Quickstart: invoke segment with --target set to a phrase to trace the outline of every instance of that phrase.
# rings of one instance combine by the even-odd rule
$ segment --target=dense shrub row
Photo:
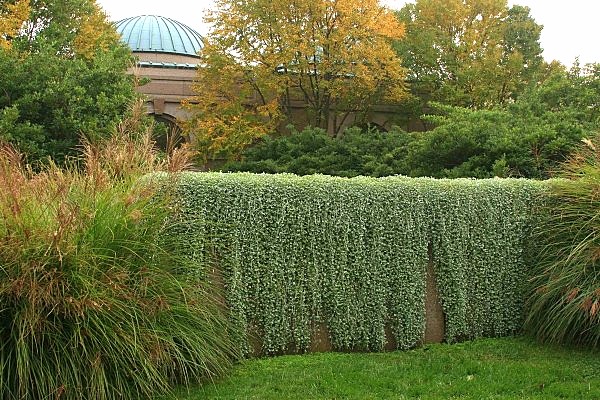
[[[299,132],[292,129],[291,134],[277,137],[265,137],[246,149],[240,161],[231,161],[219,167],[222,171],[265,173],[323,174],[347,177],[363,175],[377,177],[399,174],[414,177],[458,178],[463,177],[483,178],[502,177],[517,177],[544,179],[551,177],[570,152],[574,150],[582,138],[591,136],[600,125],[597,113],[592,103],[598,96],[584,96],[585,90],[566,90],[567,84],[555,82],[555,86],[546,87],[552,82],[546,82],[545,86],[504,108],[491,110],[454,107],[437,104],[427,112],[434,114],[421,117],[428,132],[405,132],[396,127],[389,132],[380,132],[373,129],[364,130],[354,127],[347,130],[341,137],[333,138],[321,129],[308,127]]]
[[[408,147],[415,139],[415,135],[396,129],[390,132],[381,132],[373,128],[362,131],[359,127],[348,128],[340,138],[335,138],[327,134],[323,129],[306,127],[301,132],[293,129],[290,135],[274,138],[267,136],[245,151],[242,161],[231,161],[219,167],[222,171],[237,172],[270,173],[291,173],[299,175],[322,174],[345,177],[368,176],[379,177],[400,174],[408,174],[410,170],[405,156],[408,151]]]
[[[192,250],[196,254],[212,254],[222,272],[232,316],[246,334],[244,347],[249,351],[249,335],[256,334],[262,338],[264,353],[307,350],[316,326],[326,323],[334,349],[381,349],[385,343],[385,326],[390,326],[399,348],[415,346],[424,335],[425,272],[431,247],[442,304],[447,320],[446,339],[450,341],[492,335],[504,335],[517,331],[521,325],[525,286],[524,242],[529,232],[530,211],[537,194],[544,190],[544,183],[521,180],[442,180],[395,177],[377,179],[360,177],[351,179],[314,176],[202,173],[185,175],[180,187],[180,202],[183,212],[203,223],[188,231],[192,243],[199,243],[194,238],[206,235],[211,238],[210,252],[198,247]]]

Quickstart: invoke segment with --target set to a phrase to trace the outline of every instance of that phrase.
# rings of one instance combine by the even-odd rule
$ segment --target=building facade
[[[198,53],[202,50],[203,43],[201,35],[190,27],[171,19],[159,16],[149,15],[143,15],[120,20],[115,25],[124,43],[128,45],[138,60],[137,65],[131,72],[148,82],[138,87],[139,91],[147,96],[147,104],[148,112],[159,119],[169,123],[174,123],[178,120],[185,120],[189,115],[181,106],[182,100],[193,95],[191,87],[194,80],[199,59]]]

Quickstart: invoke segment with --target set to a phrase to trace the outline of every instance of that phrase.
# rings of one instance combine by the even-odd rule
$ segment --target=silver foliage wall
[[[432,257],[446,322],[446,340],[451,341],[482,336],[511,334],[520,328],[526,271],[523,259],[523,246],[529,230],[531,208],[535,199],[544,189],[544,183],[522,180],[437,180],[425,178],[414,179],[402,177],[352,179],[315,176],[189,173],[181,181],[179,204],[184,215],[196,221],[196,226],[182,229],[191,243],[189,251],[195,257],[214,260],[222,274],[228,306],[241,331],[261,336],[264,354],[274,354],[287,351],[305,351],[309,346],[313,332],[320,325],[326,325],[334,348],[340,350],[381,350],[386,342],[385,327],[389,326],[400,349],[414,347],[423,339],[425,325],[426,266]],[[246,352],[251,351],[247,333],[242,339]]]

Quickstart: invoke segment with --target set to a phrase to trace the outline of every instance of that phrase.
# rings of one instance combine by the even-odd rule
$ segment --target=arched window
[[[155,114],[151,114],[155,120],[154,134],[155,134],[154,138],[159,149],[166,152],[167,150],[175,148],[186,142],[185,138],[182,135],[182,131],[175,118],[167,114],[163,114],[159,115]]]

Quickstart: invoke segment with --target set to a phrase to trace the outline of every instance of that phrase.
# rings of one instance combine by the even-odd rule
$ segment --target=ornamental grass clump
[[[161,182],[161,196],[157,196],[158,185],[139,177],[156,170],[174,170],[186,164],[185,149],[166,158],[157,156],[149,133],[131,135],[121,132],[102,145],[85,144],[83,160],[71,168],[48,167],[38,173],[23,164],[20,154],[4,143],[0,150],[0,399],[127,399],[156,396],[168,392],[173,384],[209,379],[223,372],[234,356],[234,347],[227,338],[228,325],[215,296],[202,284],[186,273],[190,261],[173,250],[184,247],[175,238],[162,235],[172,221],[167,190]],[[121,126],[122,132],[132,128],[128,121]]]
[[[597,146],[598,138],[595,143],[586,139],[585,145],[564,164],[561,175],[564,179],[551,181],[548,197],[540,215],[540,222],[534,242],[540,246],[535,249],[535,260],[527,309],[526,328],[531,334],[545,342],[568,344],[580,344],[595,347],[600,346],[600,150]]]

